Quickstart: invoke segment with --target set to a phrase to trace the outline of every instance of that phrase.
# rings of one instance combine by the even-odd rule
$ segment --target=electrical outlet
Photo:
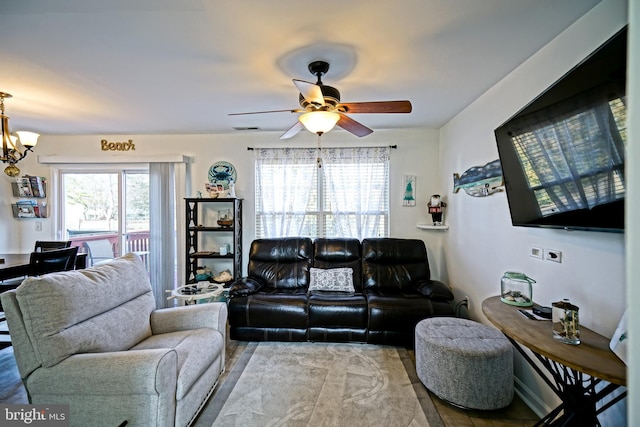
[[[41,232],[42,230],[42,222],[40,221],[36,221],[35,224],[35,231],[37,232]]]
[[[560,263],[562,262],[562,252],[558,250],[552,249],[547,249],[546,252],[545,258],[546,260],[555,262]]]
[[[530,256],[535,258],[542,259],[543,259],[543,249],[539,247],[531,247],[530,252]]]

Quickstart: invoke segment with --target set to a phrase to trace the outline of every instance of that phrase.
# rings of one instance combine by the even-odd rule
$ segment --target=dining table
[[[8,280],[30,275],[31,270],[30,263],[30,253],[22,253],[18,254],[0,254],[0,290],[3,285],[2,281]],[[86,263],[87,253],[79,253],[76,257],[75,268],[78,269],[86,268]]]

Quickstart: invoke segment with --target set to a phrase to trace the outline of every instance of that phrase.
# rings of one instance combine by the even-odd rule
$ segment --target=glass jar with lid
[[[515,272],[509,271],[504,273],[501,279],[501,301],[508,304],[517,306],[528,307],[533,305],[532,290],[532,284],[537,282],[535,280],[520,272]]]
[[[568,300],[570,299],[562,299],[564,300],[552,303],[552,314],[553,336],[556,339],[566,344],[577,345],[581,343],[579,329],[579,308]]]

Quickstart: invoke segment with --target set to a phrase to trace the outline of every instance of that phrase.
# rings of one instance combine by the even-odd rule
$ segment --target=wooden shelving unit
[[[225,270],[229,270],[234,280],[239,278],[241,274],[242,250],[242,199],[232,198],[185,198],[186,216],[186,284],[196,283],[196,271],[199,266],[206,266],[212,270],[214,276]],[[221,226],[217,223],[221,212],[231,217],[232,221],[230,226]],[[220,247],[225,244],[229,245],[228,253],[223,256],[220,252]]]

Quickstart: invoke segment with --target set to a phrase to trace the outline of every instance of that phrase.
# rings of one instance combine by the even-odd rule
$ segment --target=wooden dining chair
[[[66,241],[36,241],[35,243],[34,252],[42,252],[51,250],[69,248],[72,242],[70,240]]]
[[[47,273],[72,270],[75,268],[75,263],[78,247],[72,247],[61,249],[49,250],[41,252],[32,252],[30,258],[29,275],[41,275]]]

